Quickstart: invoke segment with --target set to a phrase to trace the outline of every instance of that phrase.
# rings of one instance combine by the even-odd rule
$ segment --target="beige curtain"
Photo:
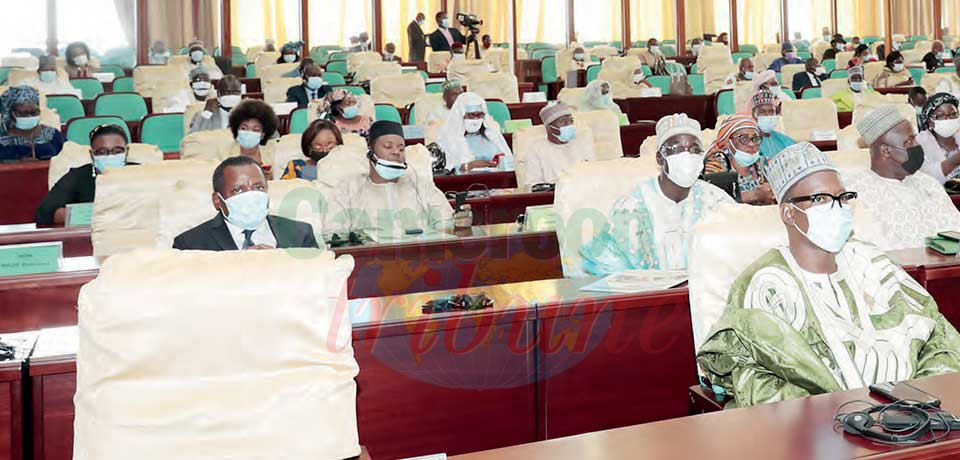
[[[943,34],[956,36],[960,31],[960,0],[942,0],[942,14],[943,22],[940,26],[947,28]]]
[[[288,11],[285,0],[232,0],[231,9],[231,33],[233,44],[245,49],[252,46],[262,45],[266,39],[273,39],[278,47],[290,40],[284,19],[289,15],[299,15],[299,8]],[[299,34],[298,30],[293,32],[292,37],[296,38]]]
[[[838,32],[846,36],[884,36],[884,15],[883,0],[837,0],[837,14]]]
[[[136,16],[134,0],[114,0],[117,15],[125,36],[132,48],[136,48],[135,24],[136,20]]]
[[[739,14],[738,35],[740,44],[753,44],[762,48],[763,44],[777,43],[777,38],[781,30],[781,2],[769,0],[737,0],[737,10]]]
[[[566,22],[567,14],[567,0],[516,0],[517,10],[516,14],[517,18],[518,38],[518,43],[544,42],[556,44],[567,44]]]
[[[371,2],[366,0],[314,0],[309,3],[309,12],[308,16],[310,35],[309,41],[311,46],[328,45],[345,46],[349,44],[349,37],[356,35],[363,31],[367,31],[373,40],[373,30]],[[384,2],[384,18],[397,18],[388,12],[387,8],[399,0]],[[391,24],[393,20],[387,20],[385,26]],[[413,19],[412,15],[407,22]],[[404,35],[406,25],[404,24]]]
[[[474,14],[485,23],[481,27],[480,37],[484,34],[489,34],[494,43],[501,43],[509,41],[510,29],[511,25],[509,21],[511,4],[511,0],[460,0],[459,4],[460,12]]]
[[[810,40],[820,37],[823,27],[831,28],[832,18],[832,0],[806,0],[800,1],[794,0],[789,3],[790,10],[789,13],[789,38],[793,39],[794,34],[798,32],[801,33],[801,37],[806,40]]]
[[[941,1],[939,0],[892,0],[892,13],[891,17],[893,34],[916,35],[926,35],[932,39],[934,34],[933,13],[933,1]]]
[[[656,38],[660,40],[676,38],[676,18],[675,0],[630,0],[631,23],[631,40],[645,42],[650,38]]]
[[[146,15],[148,23],[148,46],[158,40],[162,41],[175,53],[195,38],[202,40],[209,51],[219,45],[218,26],[220,13],[219,2],[215,0],[200,0],[200,16],[197,21],[198,30],[194,29],[192,5],[192,0],[148,0]]]
[[[726,0],[686,0],[685,5],[685,29],[688,40],[694,38],[702,38],[703,34],[710,33],[718,35],[722,32],[729,32],[729,24],[717,24],[716,19],[717,7],[716,3],[719,1],[727,5],[729,4]]]
[[[621,19],[622,15],[621,0],[580,0],[574,2],[575,31],[578,42],[597,41],[611,42],[620,40],[622,35]]]

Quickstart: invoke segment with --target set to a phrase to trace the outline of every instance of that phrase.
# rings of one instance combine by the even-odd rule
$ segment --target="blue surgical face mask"
[[[343,107],[343,118],[348,119],[352,119],[358,116],[359,110],[359,105],[352,105],[354,106]]]
[[[740,165],[748,167],[753,165],[759,160],[760,156],[759,152],[752,154],[747,153],[735,148],[734,149],[734,160]]]
[[[28,131],[33,129],[39,124],[40,118],[39,116],[35,116],[31,117],[15,117],[15,125],[16,129],[21,130]]]
[[[322,87],[324,83],[322,77],[316,76],[307,77],[306,84],[307,87],[312,90],[316,90]]]
[[[269,195],[263,191],[252,190],[235,195],[227,199],[223,199],[222,195],[220,196],[227,208],[228,213],[225,217],[227,221],[245,230],[255,230],[261,226],[266,219],[269,211]]]
[[[236,140],[240,146],[246,149],[250,149],[255,147],[259,144],[262,137],[262,133],[253,131],[241,130],[238,133]]]
[[[576,128],[574,124],[569,125],[557,128],[553,128],[559,131],[556,135],[557,139],[564,143],[568,143],[574,139],[576,135]]]
[[[123,167],[126,163],[126,156],[125,152],[120,154],[116,154],[93,156],[93,163],[94,167],[98,172],[102,172],[108,169]]]
[[[859,92],[863,91],[865,87],[865,82],[861,81],[856,82],[852,81],[848,83],[850,87],[854,92]]]
[[[196,50],[198,51],[192,51],[190,52],[191,60],[194,62],[199,62],[203,59],[204,55],[203,51],[202,51]]]
[[[381,159],[374,156],[374,167],[377,174],[385,180],[390,181],[396,180],[403,176],[407,169],[407,165],[403,163],[394,162]]]
[[[441,22],[441,26],[444,28],[449,28],[450,26],[450,19],[448,18],[444,18]]]
[[[773,131],[776,127],[777,123],[777,116],[758,116],[757,119],[757,123],[760,130],[764,133],[769,133]]]
[[[295,62],[296,58],[296,54],[284,54],[283,57],[284,62],[289,63]]]
[[[57,78],[57,71],[39,71],[39,80],[42,82],[47,82],[47,83],[55,81]]]
[[[612,94],[608,93],[604,95],[602,95],[601,100],[603,104],[609,106],[613,104]]]

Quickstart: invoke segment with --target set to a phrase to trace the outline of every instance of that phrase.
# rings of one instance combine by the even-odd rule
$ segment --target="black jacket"
[[[797,98],[800,98],[800,92],[802,88],[811,87],[817,87],[821,86],[821,80],[819,76],[814,76],[814,79],[818,81],[815,85],[813,81],[812,82],[809,74],[805,71],[803,72],[799,72],[793,75],[792,89],[796,94]]]
[[[183,250],[202,250],[215,251],[234,250],[238,249],[222,214],[218,213],[215,217],[177,236],[173,243],[173,248]],[[313,230],[310,224],[305,223],[277,216],[269,215],[267,219],[269,226],[277,241],[277,248],[318,248],[318,244],[314,236]]]
[[[944,66],[943,62],[937,54],[931,51],[924,55],[922,59],[926,67],[927,72],[933,72],[936,68]]]
[[[434,52],[441,51],[450,51],[451,47],[446,38],[438,28],[437,30],[430,34],[430,40],[431,48]],[[458,43],[465,44],[466,39],[458,29],[454,28],[448,28],[449,31],[453,39],[454,43]]]
[[[92,203],[95,197],[96,179],[93,173],[93,165],[90,163],[70,169],[48,192],[38,207],[35,213],[35,220],[38,225],[54,225],[54,216],[57,210],[65,207],[69,204],[84,203]],[[138,165],[133,162],[128,162],[127,165]]]
[[[407,28],[408,41],[410,50],[411,62],[418,62],[424,60],[426,43],[426,37],[421,28],[415,21],[412,21]]]
[[[310,101],[305,86],[302,84],[288,88],[286,95],[286,102],[295,102],[298,104],[298,108],[304,108],[308,106]],[[320,99],[332,91],[332,87],[328,85],[323,85],[317,92],[317,99]]]

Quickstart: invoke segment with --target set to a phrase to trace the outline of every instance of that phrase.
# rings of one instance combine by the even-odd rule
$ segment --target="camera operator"
[[[430,46],[434,52],[443,51],[450,51],[454,43],[466,44],[466,39],[460,31],[455,27],[451,27],[451,22],[447,14],[441,11],[436,14],[435,18],[439,28],[430,34]]]

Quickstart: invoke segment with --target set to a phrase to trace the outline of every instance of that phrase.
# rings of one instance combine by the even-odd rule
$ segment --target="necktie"
[[[254,242],[252,240],[252,235],[254,232],[254,230],[243,230],[242,232],[244,235],[244,240],[242,249],[246,250],[254,246]]]

